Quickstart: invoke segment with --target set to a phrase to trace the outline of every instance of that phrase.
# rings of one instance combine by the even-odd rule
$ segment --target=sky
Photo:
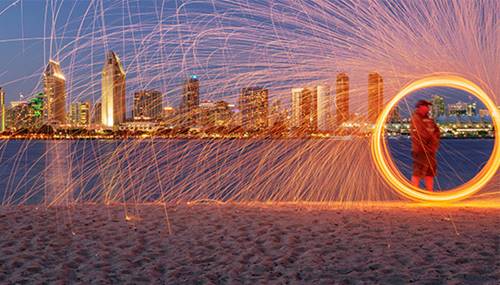
[[[7,93],[7,102],[19,99],[20,94],[28,97],[42,90],[41,77],[46,62],[51,58],[58,59],[67,78],[68,101],[87,100],[95,102],[100,98],[100,73],[106,50],[112,49],[120,56],[127,72],[127,100],[130,107],[133,92],[142,89],[158,89],[165,94],[165,104],[174,106],[179,103],[182,81],[193,74],[199,75],[203,93],[210,99],[223,98],[235,104],[239,88],[254,83],[269,88],[271,94],[288,98],[292,87],[312,81],[328,81],[333,87],[336,72],[347,71],[351,77],[352,106],[365,105],[367,89],[367,70],[377,70],[377,65],[363,66],[362,56],[344,59],[338,57],[348,52],[372,43],[368,35],[356,46],[360,36],[355,29],[342,28],[342,24],[359,25],[367,35],[373,29],[378,44],[384,37],[395,38],[383,27],[377,27],[385,18],[369,23],[370,18],[355,6],[342,8],[343,1],[329,1],[332,7],[321,6],[322,1],[309,1],[309,13],[301,13],[299,2],[276,1],[276,11],[268,9],[269,1],[200,1],[152,0],[132,1],[50,0],[2,0],[0,5],[0,84]],[[393,96],[406,75],[402,75],[403,79],[387,80],[386,100]],[[380,66],[384,79],[399,72],[398,67],[394,65]],[[360,16],[350,19],[330,9],[341,7],[347,16],[357,11]],[[449,90],[458,101],[468,100],[469,95]],[[417,62],[418,67],[428,73],[442,71]],[[388,12],[397,14],[392,2],[381,1]],[[388,55],[382,51],[397,44],[393,41],[380,46],[382,59]],[[417,52],[406,48],[400,58],[411,58]],[[346,50],[330,49],[329,43],[340,38],[335,45]],[[304,46],[304,38],[318,41]],[[408,19],[399,24],[412,26],[412,22]],[[414,20],[427,21],[422,14]],[[409,35],[402,29],[401,38]]]

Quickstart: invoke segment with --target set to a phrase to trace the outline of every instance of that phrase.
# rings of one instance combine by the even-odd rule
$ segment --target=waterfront
[[[391,200],[397,198],[380,179],[372,165],[367,138],[345,138],[344,139],[308,140],[125,140],[5,141],[0,147],[0,195],[3,204],[35,204],[58,196],[58,203],[69,201],[90,201],[94,202],[133,201],[137,202],[212,199],[225,200],[324,201],[341,202],[373,200]],[[493,139],[462,139],[458,140],[442,140],[441,149],[438,155],[439,173],[436,185],[438,189],[450,189],[471,178],[478,172],[489,157],[494,143]],[[394,160],[405,177],[409,177],[411,172],[410,141],[406,138],[389,138],[388,143]],[[492,191],[498,183],[498,174],[486,191]],[[352,165],[344,164],[347,159],[353,161]],[[67,191],[63,196],[60,191]]]

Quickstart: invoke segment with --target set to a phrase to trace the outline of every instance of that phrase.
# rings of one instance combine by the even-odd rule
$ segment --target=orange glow
[[[395,190],[404,197],[417,201],[426,202],[445,202],[461,200],[471,196],[485,186],[496,173],[500,165],[500,112],[485,91],[475,84],[460,76],[448,75],[433,75],[413,82],[402,89],[386,106],[378,119],[372,136],[371,151],[372,157],[378,170],[386,182]],[[495,144],[490,158],[481,171],[475,177],[458,187],[445,192],[429,192],[411,185],[409,181],[401,175],[391,158],[384,137],[385,125],[391,111],[402,98],[418,90],[431,87],[449,87],[465,91],[475,96],[485,104],[491,115],[495,131]]]

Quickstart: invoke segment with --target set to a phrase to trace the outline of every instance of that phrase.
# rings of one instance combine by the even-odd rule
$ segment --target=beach
[[[69,207],[16,206],[0,208],[0,284],[280,284],[498,284],[500,277],[500,208],[408,206],[404,203],[389,206],[377,205],[349,207],[284,204],[231,204],[202,203],[169,205],[138,204],[117,205],[79,204]]]

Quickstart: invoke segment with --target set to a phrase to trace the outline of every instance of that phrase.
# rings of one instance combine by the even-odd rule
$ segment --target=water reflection
[[[44,182],[45,190],[45,204],[49,206],[67,205],[69,203],[73,201],[73,189],[71,175],[71,158],[69,154],[69,141],[48,141],[46,144],[46,155],[44,175],[45,183]]]

